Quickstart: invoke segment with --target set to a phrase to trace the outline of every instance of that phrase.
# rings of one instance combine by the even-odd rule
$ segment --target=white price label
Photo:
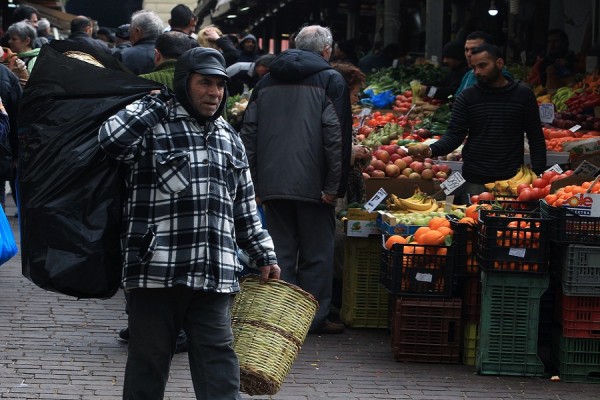
[[[422,282],[426,282],[430,283],[433,281],[433,277],[432,274],[424,273],[416,273],[415,278],[417,281]]]
[[[365,205],[365,209],[369,212],[373,212],[376,207],[387,197],[387,192],[382,188],[381,187]]]
[[[371,108],[363,108],[359,114],[358,116],[361,117],[366,116],[371,114],[372,110]]]
[[[447,195],[451,193],[466,182],[460,173],[461,172],[455,171],[457,172],[452,173],[449,178],[439,185],[443,189],[445,194]]]
[[[512,248],[512,246],[509,250],[509,255],[521,258],[524,258],[526,253],[526,249],[524,248]]]
[[[557,172],[557,173],[561,174],[563,171],[558,164],[554,164],[554,165],[546,170],[546,172],[551,171]]]
[[[434,86],[431,86],[427,94],[428,97],[433,98],[437,92],[438,88]]]
[[[569,129],[570,131],[575,132],[580,129],[581,129],[581,126],[579,125],[575,125]]]
[[[554,106],[554,104],[550,103],[544,103],[546,104],[541,104],[539,107],[539,112],[540,118],[542,123],[552,123],[555,117]]]
[[[591,163],[586,160],[584,160],[575,170],[573,174],[576,175],[586,176],[593,177],[600,171],[600,168],[596,167],[595,165]]]

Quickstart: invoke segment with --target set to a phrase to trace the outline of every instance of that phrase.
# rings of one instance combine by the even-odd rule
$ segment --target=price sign
[[[542,123],[552,123],[555,117],[554,109],[554,105],[551,103],[547,103],[543,104],[540,104],[539,109],[540,118]]]
[[[367,116],[367,115],[371,114],[372,110],[372,109],[367,107],[362,109],[358,116],[361,117]]]
[[[415,281],[416,280],[420,282],[426,282],[431,283],[433,280],[433,275],[428,273],[416,273],[415,277]]]
[[[552,171],[556,172],[560,174],[563,172],[563,171],[558,164],[556,164],[546,170],[545,172]]]
[[[579,125],[575,125],[569,129],[570,131],[575,132],[580,129],[581,129],[581,126]]]
[[[427,94],[428,97],[433,98],[437,92],[437,87],[433,86],[431,86]]]
[[[524,248],[512,248],[512,246],[509,250],[509,255],[521,258],[524,258],[526,253],[526,249]]]
[[[593,177],[600,171],[600,168],[596,167],[595,165],[591,163],[586,160],[584,160],[575,170],[573,174],[576,175],[586,176]]]
[[[369,212],[373,212],[376,207],[387,197],[387,192],[382,188],[381,187],[365,205],[365,209]]]
[[[445,194],[447,195],[451,193],[466,182],[460,173],[459,171],[452,173],[452,174],[447,180],[440,184],[440,188],[442,188],[443,189]]]

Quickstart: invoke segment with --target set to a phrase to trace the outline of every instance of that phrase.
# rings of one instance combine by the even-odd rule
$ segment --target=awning
[[[52,25],[57,27],[59,31],[70,32],[70,24],[72,19],[76,17],[76,15],[64,12],[60,10],[42,5],[34,1],[23,1],[19,4],[27,5],[31,6],[37,9],[39,13],[38,18],[43,17],[48,19]]]

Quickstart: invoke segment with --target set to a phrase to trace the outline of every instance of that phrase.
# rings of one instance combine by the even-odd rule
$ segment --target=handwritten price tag
[[[550,103],[545,103],[547,104],[541,104],[539,107],[539,111],[541,122],[546,123],[552,123],[555,117],[554,109],[554,105]]]
[[[586,176],[593,177],[600,171],[600,168],[596,167],[595,165],[591,163],[586,160],[584,160],[575,170],[573,174],[576,175]]]
[[[376,207],[388,196],[387,192],[382,188],[381,187],[365,205],[365,209],[369,212],[373,212]]]
[[[440,184],[440,188],[442,188],[443,189],[445,194],[447,195],[451,193],[466,182],[462,175],[458,171],[453,173],[452,174],[447,180]]]
[[[558,164],[554,164],[554,165],[546,170],[546,172],[551,171],[557,172],[557,173],[561,174],[563,171]]]
[[[510,248],[509,251],[509,255],[521,258],[524,258],[526,253],[526,249],[524,248]]]

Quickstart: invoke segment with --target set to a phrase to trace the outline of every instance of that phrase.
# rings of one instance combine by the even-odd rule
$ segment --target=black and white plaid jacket
[[[239,137],[232,127],[221,118],[201,127],[175,99],[169,106],[153,95],[148,95],[124,108],[104,123],[99,132],[99,143],[109,156],[128,165],[126,182],[127,192],[123,218],[122,248],[124,264],[123,283],[125,288],[157,288],[184,285],[199,290],[227,293],[239,290],[237,275],[241,269],[236,254],[239,245],[255,262],[258,267],[277,263],[271,238],[261,226],[256,207],[254,190],[250,176],[245,150]]]

